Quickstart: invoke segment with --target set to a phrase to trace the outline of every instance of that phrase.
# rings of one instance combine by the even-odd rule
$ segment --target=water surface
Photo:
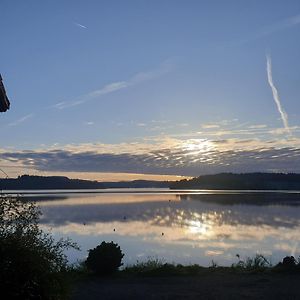
[[[163,259],[168,262],[187,264],[197,263],[206,266],[210,265],[212,260],[222,265],[228,265],[237,261],[236,253],[243,257],[252,256],[256,253],[260,253],[271,259],[275,263],[287,255],[299,256],[300,238],[300,192],[287,192],[259,191],[193,191],[141,190],[137,193],[132,190],[111,190],[106,193],[102,189],[101,193],[68,191],[38,194],[28,192],[24,197],[37,200],[42,212],[41,224],[44,229],[49,230],[57,237],[70,237],[80,245],[81,251],[68,251],[69,260],[74,262],[78,259],[84,259],[87,255],[87,250],[95,247],[104,240],[117,242],[125,254],[124,260],[125,264],[130,264],[153,257]]]

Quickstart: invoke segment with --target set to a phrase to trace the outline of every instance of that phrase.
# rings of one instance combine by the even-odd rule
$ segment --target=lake
[[[43,213],[40,222],[43,229],[51,231],[55,238],[69,237],[80,245],[81,251],[72,250],[67,252],[70,262],[84,259],[88,254],[87,250],[95,247],[103,241],[113,241],[118,243],[125,254],[124,259],[125,265],[153,258],[161,259],[166,262],[173,262],[187,265],[195,263],[208,267],[213,261],[220,265],[229,265],[237,261],[237,253],[242,258],[253,256],[257,253],[263,254],[275,264],[286,255],[300,256],[300,192],[244,191],[173,191],[158,189],[151,189],[145,190],[135,189],[123,190],[75,191],[48,191],[25,192],[22,197],[36,200]]]

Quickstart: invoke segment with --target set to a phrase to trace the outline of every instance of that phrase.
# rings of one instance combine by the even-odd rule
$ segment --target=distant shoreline
[[[178,181],[158,181],[140,180],[113,182],[104,182],[76,179],[72,179],[62,176],[41,176],[23,175],[16,178],[10,178],[0,179],[0,190],[5,191],[24,191],[28,190],[32,191],[37,190],[58,191],[71,190],[79,192],[79,191],[99,193],[104,192],[108,193],[115,189],[122,190],[129,191],[142,192],[141,189],[153,191],[160,188],[159,192],[166,191],[170,193],[178,193],[178,191],[226,191],[251,192],[300,191],[300,174],[270,173],[245,173],[241,174],[227,173],[219,173],[221,174],[199,176],[188,180],[186,179]]]
[[[281,194],[279,193],[288,194],[300,194],[300,190],[240,190],[218,189],[172,189],[166,188],[162,189],[152,188],[108,188],[106,189],[98,189],[100,190],[92,189],[44,189],[8,190],[1,190],[2,195],[31,194],[41,195],[58,194],[180,194],[203,195],[219,195],[252,194],[265,194],[263,193],[272,194]]]

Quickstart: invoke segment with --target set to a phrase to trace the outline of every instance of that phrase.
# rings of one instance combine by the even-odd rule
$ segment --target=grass
[[[196,276],[214,273],[257,273],[268,272],[266,273],[275,272],[300,272],[300,261],[295,260],[295,265],[291,266],[285,266],[281,263],[274,266],[271,263],[266,257],[260,254],[256,254],[255,256],[242,259],[237,254],[238,261],[230,266],[226,267],[218,265],[216,262],[212,261],[209,267],[204,267],[197,264],[183,266],[182,264],[167,263],[164,259],[160,259],[156,257],[151,257],[146,261],[138,261],[134,264],[128,265],[123,269],[108,277],[115,278],[138,277],[144,277],[189,276]],[[74,282],[82,280],[87,280],[95,275],[88,271],[83,262],[73,267],[70,274]]]
[[[271,261],[267,259],[264,255],[260,254],[257,254],[253,257],[249,257],[244,260],[243,261],[237,253],[237,258],[239,259],[237,263],[233,264],[232,265],[231,267],[235,269],[250,271],[260,271],[272,268],[272,266]]]
[[[260,254],[256,254],[253,258],[249,257],[244,260],[240,259],[239,255],[237,255],[238,259],[239,259],[237,263],[233,264],[229,267],[219,266],[216,262],[212,261],[209,267],[204,267],[197,264],[190,265],[184,266],[180,264],[176,264],[166,263],[164,260],[156,258],[149,258],[146,262],[141,262],[137,261],[137,263],[128,266],[124,269],[119,272],[123,275],[152,276],[193,276],[207,273],[216,272],[255,272],[268,271],[272,269],[272,264],[267,258]]]
[[[184,266],[180,264],[176,264],[166,263],[164,260],[156,258],[150,258],[145,262],[141,262],[137,261],[137,263],[132,265],[127,266],[124,270],[120,271],[123,275],[128,275],[151,276],[165,276],[186,275],[197,275],[206,268],[200,266],[196,264],[187,266]]]

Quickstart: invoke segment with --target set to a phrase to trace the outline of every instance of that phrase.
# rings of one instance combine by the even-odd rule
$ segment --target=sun
[[[204,223],[198,220],[190,220],[189,223],[188,227],[189,231],[190,232],[194,234],[207,235],[209,230],[209,227]]]
[[[182,143],[182,149],[186,151],[188,155],[203,154],[208,153],[215,149],[216,148],[213,142],[209,140],[205,139],[190,139]]]

